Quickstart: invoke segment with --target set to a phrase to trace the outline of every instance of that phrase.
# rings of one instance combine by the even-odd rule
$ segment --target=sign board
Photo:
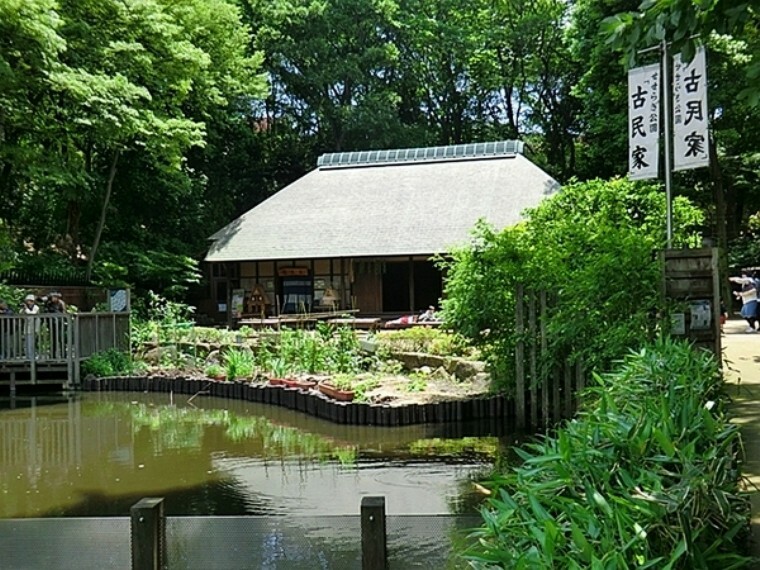
[[[231,302],[231,306],[232,316],[236,318],[240,318],[243,312],[244,305],[245,291],[244,289],[235,289],[232,291]]]
[[[673,58],[673,124],[674,128],[673,139],[674,144],[673,169],[676,171],[697,168],[709,165],[709,149],[706,60],[704,47],[699,47],[691,63],[686,64],[682,61],[680,53]]]
[[[308,276],[309,272],[308,267],[282,267],[278,269],[278,275],[282,277],[295,276]]]
[[[113,289],[108,291],[108,303],[110,312],[128,312],[130,309],[130,298],[128,289]]]
[[[721,350],[720,319],[720,301],[718,269],[718,248],[700,248],[698,249],[669,249],[662,252],[664,272],[663,279],[663,295],[667,305],[672,308],[671,319],[671,334],[677,337],[687,338],[696,345],[712,351],[720,362]]]
[[[660,67],[658,63],[629,70],[628,76],[629,134],[629,178],[634,180],[654,178],[658,177],[660,112]]]

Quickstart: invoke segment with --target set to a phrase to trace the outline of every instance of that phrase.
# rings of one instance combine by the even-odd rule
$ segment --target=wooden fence
[[[548,340],[546,326],[547,317],[551,309],[546,292],[535,292],[527,291],[519,284],[516,293],[515,326],[517,337],[515,349],[516,375],[515,400],[515,418],[517,426],[523,428],[535,428],[541,425],[547,427],[563,418],[570,418],[577,408],[577,394],[585,387],[585,372],[581,362],[563,358],[560,363],[548,359]]]
[[[13,389],[19,376],[28,376],[28,383],[37,384],[40,370],[60,374],[65,373],[68,383],[80,384],[80,362],[97,352],[114,348],[123,351],[129,350],[130,315],[126,312],[116,313],[45,314],[33,315],[0,315],[0,374],[8,375]]]

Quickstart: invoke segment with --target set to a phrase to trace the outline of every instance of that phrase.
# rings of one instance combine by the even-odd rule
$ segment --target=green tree
[[[546,325],[550,361],[559,363],[566,358],[578,358],[590,368],[602,368],[645,339],[653,324],[651,312],[659,307],[660,268],[652,254],[664,245],[665,199],[659,187],[620,180],[609,181],[594,180],[565,186],[561,192],[527,213],[526,222],[498,233],[483,225],[478,227],[473,247],[454,252],[452,261],[444,264],[448,270],[444,304],[446,318],[464,335],[483,346],[497,382],[509,390],[514,373],[515,319],[515,291],[519,283],[529,291],[545,291],[554,298]],[[684,198],[677,198],[674,208],[677,245],[685,245],[696,241],[695,229],[702,221],[701,213]]]
[[[395,111],[396,95],[388,86],[390,70],[399,56],[390,34],[397,8],[393,0],[286,0],[270,1],[248,0],[248,11],[252,27],[256,30],[254,46],[266,54],[266,67],[272,81],[272,97],[268,103],[265,127],[282,121],[287,129],[294,127],[306,137],[315,137],[316,149],[334,151],[358,148],[376,148],[390,143],[388,135],[397,123]]]
[[[739,39],[748,34],[756,34],[760,23],[757,3],[751,2],[724,0],[709,0],[698,2],[691,0],[646,0],[639,5],[637,10],[621,12],[604,20],[604,28],[611,42],[623,48],[626,60],[630,66],[637,60],[637,50],[666,41],[672,43],[673,50],[682,52],[687,60],[691,60],[698,42],[705,42],[714,34],[728,36]],[[755,44],[752,54],[744,63],[748,84],[740,95],[754,104],[760,103],[760,46]]]
[[[10,79],[0,87],[3,109],[0,113],[0,181],[9,196],[0,217],[13,221],[13,234],[38,251],[52,248],[75,260],[84,258],[91,273],[114,207],[138,204],[157,191],[163,191],[164,203],[194,204],[186,223],[197,224],[206,186],[204,177],[187,162],[193,149],[203,148],[210,128],[232,120],[244,99],[249,101],[265,95],[265,81],[259,71],[262,56],[249,51],[249,31],[241,22],[240,10],[228,0],[190,1],[157,0],[22,2],[0,1],[0,21],[6,40],[0,43],[0,74]],[[145,228],[139,208],[132,208],[133,216],[123,226]],[[161,246],[180,247],[179,253],[189,253],[180,240],[161,239]],[[159,237],[167,234],[157,225]]]

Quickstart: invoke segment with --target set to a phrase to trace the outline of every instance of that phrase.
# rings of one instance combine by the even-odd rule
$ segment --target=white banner
[[[674,139],[674,171],[709,166],[709,150],[706,61],[704,48],[699,47],[693,60],[687,65],[682,62],[680,53],[673,58],[673,109]]]
[[[658,174],[660,103],[660,68],[657,64],[631,69],[628,74],[629,130],[629,179],[635,179],[657,178]]]

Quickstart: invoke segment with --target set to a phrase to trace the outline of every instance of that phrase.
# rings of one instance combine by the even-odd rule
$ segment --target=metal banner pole
[[[667,41],[663,39],[662,44],[662,62],[664,110],[664,129],[665,171],[664,175],[665,179],[666,203],[666,248],[671,250],[672,246],[673,229],[672,224],[672,197],[671,178],[672,174],[671,139],[671,74],[669,62],[669,53]]]

